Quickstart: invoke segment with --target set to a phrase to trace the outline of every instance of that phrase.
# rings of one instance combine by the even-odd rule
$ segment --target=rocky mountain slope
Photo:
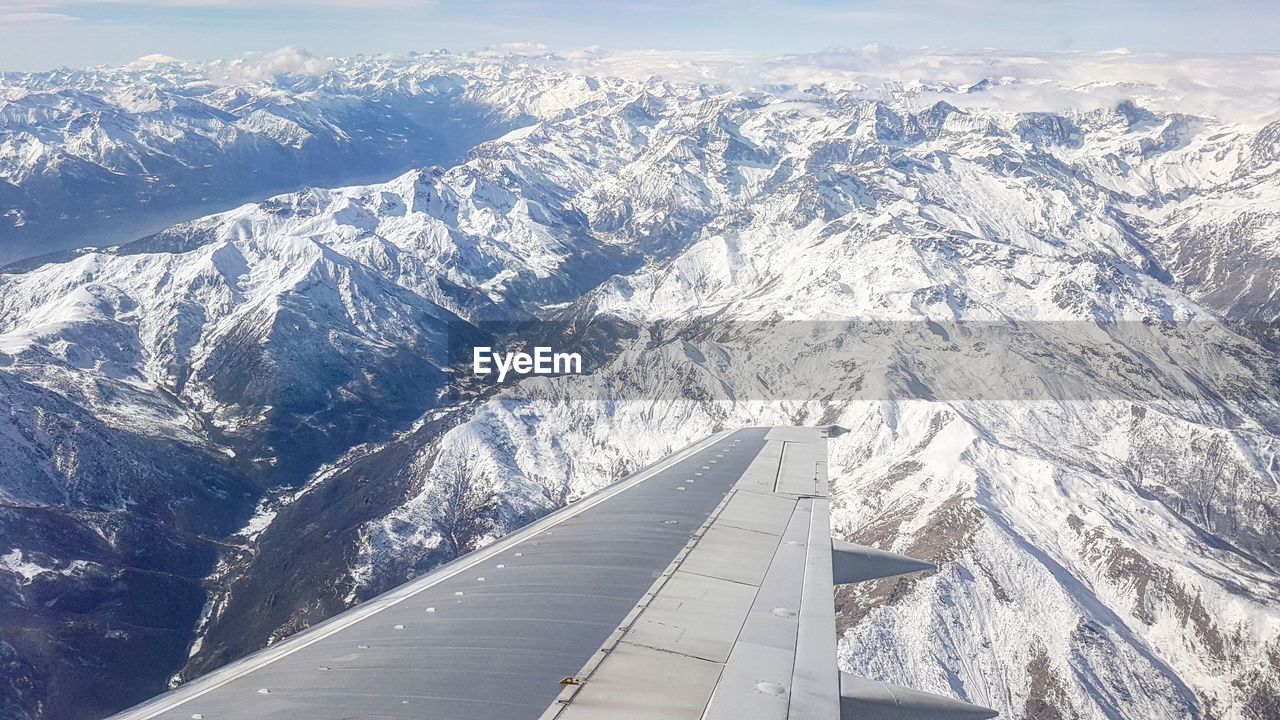
[[[385,178],[410,169],[456,163],[475,144],[539,120],[557,120],[610,101],[611,88],[577,74],[532,71],[515,59],[475,59],[437,53],[400,60],[369,58],[325,60],[289,49],[230,61],[190,64],[154,56],[125,67],[0,74],[0,264],[86,245],[99,246],[141,237],[175,222],[287,190]]]
[[[1274,124],[1162,110],[1168,87],[1117,84],[1120,101],[1050,112],[993,107],[992,99],[1031,83],[978,65],[969,79],[868,83],[865,74],[747,88],[706,71],[713,82],[635,72],[635,59],[593,58],[616,75],[586,73],[580,59],[551,56],[336,60],[306,76],[259,81],[283,102],[309,104],[333,87],[379,96],[456,77],[453,89],[505,114],[485,127],[504,130],[445,168],[417,169],[383,184],[293,193],[176,225],[136,243],[23,263],[0,273],[0,373],[9,439],[1,456],[0,641],[10,716],[94,717],[279,638],[474,547],[717,428],[747,424],[836,423],[853,430],[831,443],[838,534],[936,561],[937,573],[840,591],[841,663],[858,674],[967,697],[1015,718],[1271,718],[1280,703],[1280,465],[1280,362],[1274,348],[1276,254],[1269,224]],[[589,374],[480,387],[450,366],[449,345],[512,341],[491,320],[517,320],[565,345],[589,349]],[[41,78],[49,87],[166,87],[227,71],[225,65],[169,65]],[[768,77],[808,77],[825,56],[776,61]]]
[[[936,105],[956,130],[930,139],[923,117],[867,102],[845,139],[808,113],[795,134],[820,139],[814,148],[782,135],[801,170],[770,187],[675,258],[602,285],[571,311],[580,320],[624,322],[636,331],[592,377],[525,381],[420,454],[425,481],[419,495],[368,529],[357,577],[370,583],[418,556],[429,565],[445,543],[441,498],[458,466],[484,466],[499,529],[535,505],[588,490],[614,475],[719,427],[758,423],[837,423],[853,431],[833,442],[837,521],[845,538],[926,557],[942,566],[934,575],[841,590],[842,664],[860,674],[968,697],[1015,717],[1269,717],[1277,709],[1277,576],[1279,365],[1276,354],[1178,291],[1136,225],[1130,196],[1106,193],[1086,165],[1069,173],[998,129],[1002,118],[974,118]],[[770,118],[751,113],[734,128],[762,156],[779,137]],[[1074,120],[1099,132],[1135,132],[1123,107]],[[1026,117],[1002,119],[1014,129],[1026,127]]]

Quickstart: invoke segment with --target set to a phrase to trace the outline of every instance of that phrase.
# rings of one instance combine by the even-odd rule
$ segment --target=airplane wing
[[[412,718],[417,720],[762,719],[912,720],[995,717],[995,711],[955,700],[841,674],[837,668],[833,586],[932,567],[915,559],[831,540],[825,438],[839,428],[773,427],[720,432],[485,547],[327,621],[116,716],[119,720]]]

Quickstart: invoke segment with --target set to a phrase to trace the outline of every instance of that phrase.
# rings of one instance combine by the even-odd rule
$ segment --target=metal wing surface
[[[181,719],[318,720],[357,718],[436,720],[705,719],[709,720],[830,718],[899,720],[994,717],[994,711],[960,701],[844,675],[837,668],[833,585],[930,568],[910,558],[830,540],[826,439],[839,428],[772,427],[720,432],[483,548],[309,629],[116,716],[121,720]]]

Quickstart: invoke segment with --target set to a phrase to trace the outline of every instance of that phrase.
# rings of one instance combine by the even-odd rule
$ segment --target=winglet
[[[864,581],[924,570],[935,569],[936,565],[899,554],[837,540],[833,540],[832,558],[833,578],[835,584],[841,584]]]
[[[943,696],[840,673],[841,694],[840,707],[840,720],[982,720],[996,717],[1000,714],[992,709]]]

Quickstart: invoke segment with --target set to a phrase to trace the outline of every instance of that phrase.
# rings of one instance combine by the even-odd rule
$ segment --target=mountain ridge
[[[0,379],[14,389],[18,437],[29,448],[0,479],[11,529],[54,515],[66,536],[94,526],[99,512],[146,529],[202,507],[209,491],[224,508],[202,519],[208,542],[172,564],[203,580],[204,607],[175,615],[169,655],[187,638],[186,653],[129,698],[112,688],[97,705],[63,709],[88,716],[214,667],[476,547],[698,437],[732,425],[839,424],[854,431],[831,441],[833,516],[840,537],[936,561],[938,572],[840,592],[841,667],[868,676],[969,698],[1015,717],[1265,717],[1280,699],[1280,586],[1271,557],[1279,518],[1280,380],[1268,333],[1277,318],[1265,222],[1249,221],[1275,181],[1265,154],[1271,132],[1132,101],[1055,114],[961,106],[1018,80],[980,85],[792,85],[746,91],[703,82],[574,74],[566,57],[430,58],[514,109],[508,130],[470,148],[453,166],[414,170],[384,183],[291,193],[179,224],[139,242],[0,271]],[[590,374],[477,388],[449,369],[448,333],[517,319],[592,348]],[[54,544],[45,534],[5,555],[6,597],[33,613],[46,593],[89,585],[88,549]],[[163,467],[193,444],[191,477],[146,476],[94,445],[127,430],[139,436],[139,466]],[[274,103],[387,66],[370,59],[267,93]],[[37,466],[60,488],[134,487],[76,500],[17,484]],[[107,658],[114,611],[66,611],[102,637],[79,652]],[[18,656],[57,669],[66,660],[27,637]],[[41,671],[16,669],[9,683],[32,688]],[[1263,263],[1242,271],[1238,251]],[[391,86],[415,80],[403,66]]]

